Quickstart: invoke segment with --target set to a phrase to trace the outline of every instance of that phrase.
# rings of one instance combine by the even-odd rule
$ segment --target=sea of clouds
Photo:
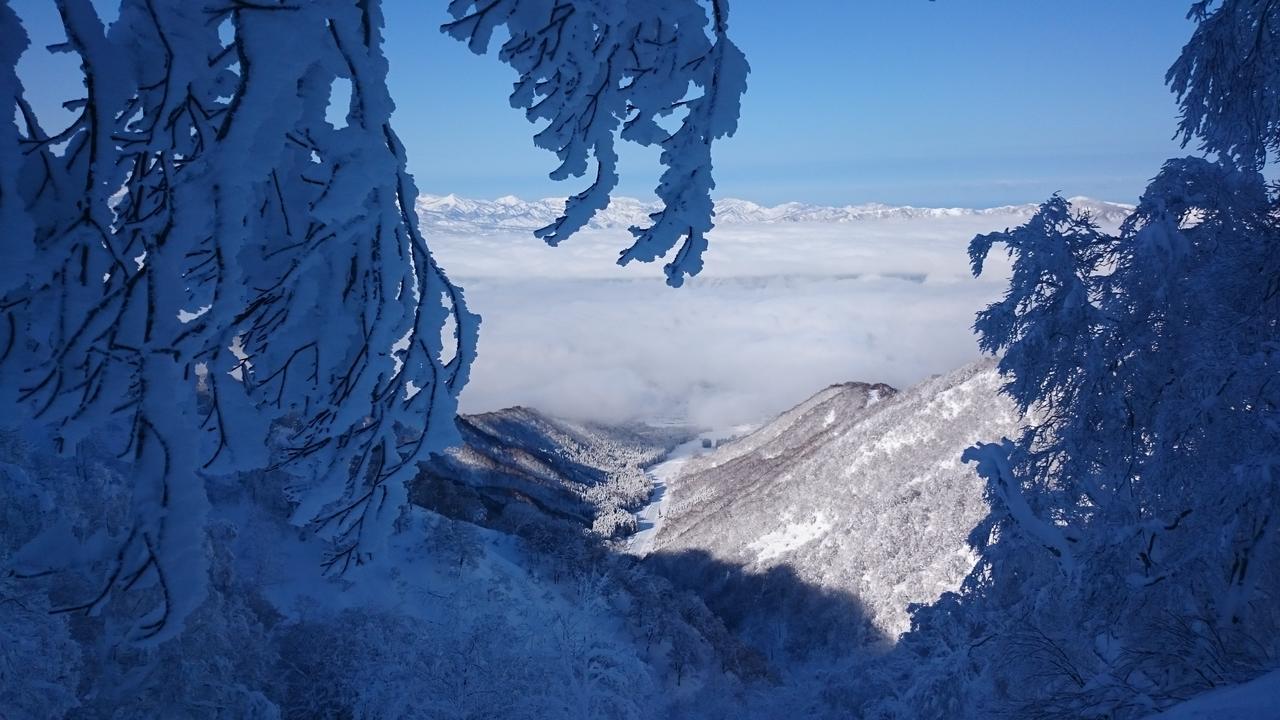
[[[589,230],[552,249],[524,232],[477,233],[424,230],[439,261],[454,280],[464,285],[470,306],[483,315],[478,359],[462,399],[463,412],[481,412],[514,405],[530,406],[564,417],[605,421],[670,420],[720,427],[765,420],[831,383],[856,380],[907,386],[980,357],[971,328],[975,312],[1002,295],[1008,275],[1007,262],[991,262],[984,277],[974,280],[969,271],[967,244],[974,235],[1020,224],[1026,217],[959,216],[879,219],[848,223],[761,223],[724,225],[713,233],[704,272],[679,290],[665,286],[660,265],[615,266],[617,254],[630,240],[625,230]]]

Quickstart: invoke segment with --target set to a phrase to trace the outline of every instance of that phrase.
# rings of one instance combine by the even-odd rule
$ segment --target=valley
[[[616,585],[599,611],[621,618],[650,650],[640,654],[677,694],[701,704],[708,689],[776,687],[769,697],[786,698],[783,688],[810,694],[805,677],[817,669],[863,665],[893,651],[898,635],[908,629],[908,608],[955,590],[973,565],[965,539],[987,511],[979,478],[958,460],[963,449],[977,440],[1016,433],[1019,417],[996,393],[998,380],[991,362],[982,362],[900,391],[888,385],[853,382],[831,386],[758,428],[714,431],[668,425],[588,425],[555,419],[524,407],[462,418],[465,444],[425,465],[412,498],[448,523],[472,524],[518,539],[531,567],[554,587],[603,573]],[[815,706],[816,718],[838,711]],[[676,660],[685,651],[703,659]]]
[[[232,0],[0,0],[0,429],[0,720],[1280,720],[1280,7],[1280,0],[1010,3],[685,0]]]

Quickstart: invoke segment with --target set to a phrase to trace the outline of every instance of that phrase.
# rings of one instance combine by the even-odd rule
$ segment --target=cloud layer
[[[1023,217],[965,217],[869,220],[856,223],[782,223],[730,225],[716,231],[704,274],[679,291],[664,286],[659,266],[616,267],[613,261],[630,236],[621,230],[586,232],[555,249],[524,234],[427,233],[436,255],[452,277],[464,285],[470,305],[484,316],[478,359],[461,402],[468,413],[520,404],[568,417],[613,421],[635,418],[685,420],[714,427],[763,420],[832,382],[858,380],[906,386],[979,357],[970,327],[976,311],[1001,295],[1008,267],[995,262],[981,280],[969,276],[966,247],[973,235],[1022,222]]]

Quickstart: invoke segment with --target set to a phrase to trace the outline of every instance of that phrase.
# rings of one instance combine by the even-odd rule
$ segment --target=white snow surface
[[[792,521],[780,528],[764,535],[746,546],[756,552],[755,561],[762,563],[784,555],[808,543],[821,538],[832,529],[832,522],[823,512],[816,512],[811,519],[800,521]]]
[[[749,425],[742,425],[723,430],[703,432],[697,437],[676,447],[660,462],[646,470],[646,474],[652,481],[652,491],[649,502],[636,513],[638,531],[628,538],[626,549],[631,554],[642,558],[651,551],[664,523],[673,498],[673,483],[690,460],[710,453],[711,449],[704,447],[704,443],[746,434],[755,428]]]
[[[653,488],[649,503],[636,513],[638,531],[628,539],[627,552],[642,557],[650,551],[665,519],[665,512],[669,505],[672,497],[670,483],[690,458],[700,453],[702,444],[700,439],[695,439],[676,448],[660,463],[648,469],[646,473],[652,480]]]
[[[1152,716],[1148,720],[1280,720],[1280,669],[1244,684],[1214,690],[1195,697],[1158,715]]]

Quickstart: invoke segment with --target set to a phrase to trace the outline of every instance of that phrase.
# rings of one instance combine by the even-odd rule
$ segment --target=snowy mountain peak
[[[756,431],[690,463],[670,483],[672,498],[651,557],[662,564],[664,555],[682,560],[667,571],[683,586],[700,589],[705,600],[760,647],[771,648],[772,628],[789,623],[792,634],[839,626],[847,643],[893,639],[909,627],[908,605],[932,600],[956,587],[974,565],[965,538],[987,511],[980,479],[959,461],[963,450],[980,438],[1015,435],[1020,421],[1015,408],[997,392],[1001,381],[991,360],[985,360],[902,391],[883,384],[849,383],[830,386]],[[844,617],[845,608],[789,606],[783,597],[776,608],[759,598],[745,598],[716,577],[717,564],[688,561],[694,551],[760,575],[785,572],[813,586],[859,598],[865,619]],[[856,640],[869,627],[876,632]]]

